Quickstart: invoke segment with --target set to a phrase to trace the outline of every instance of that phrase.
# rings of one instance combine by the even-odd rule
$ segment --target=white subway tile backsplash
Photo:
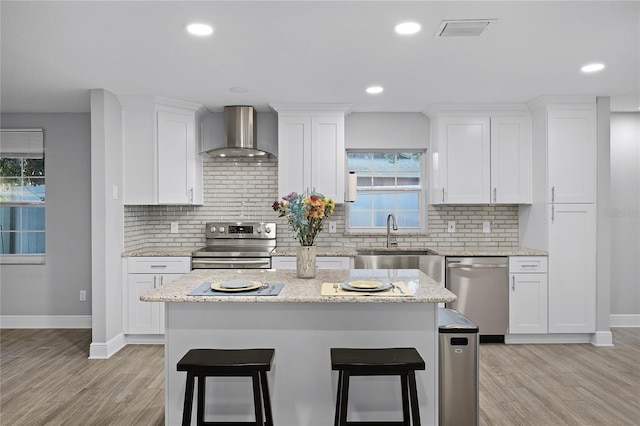
[[[250,221],[269,221],[277,223],[278,246],[292,247],[298,245],[287,225],[271,208],[272,203],[281,196],[277,188],[277,159],[269,159],[257,164],[255,160],[238,159],[233,161],[205,158],[203,175],[204,181],[204,198],[202,206],[125,206],[124,212],[125,230],[125,251],[156,245],[205,246],[204,224],[211,221],[241,220]],[[514,205],[433,205],[428,207],[428,235],[397,235],[400,246],[416,248],[434,246],[457,248],[482,247],[510,247],[518,245],[518,207]],[[343,205],[338,205],[331,220],[336,222],[337,232],[331,235],[325,228],[316,241],[319,246],[336,247],[383,247],[386,243],[386,235],[345,234],[345,209]],[[491,233],[482,234],[482,223],[485,219],[491,221]],[[447,233],[447,221],[456,220],[456,233]],[[179,234],[170,234],[170,222],[179,222]]]

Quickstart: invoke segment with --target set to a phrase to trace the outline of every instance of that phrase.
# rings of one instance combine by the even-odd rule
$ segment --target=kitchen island
[[[426,370],[416,372],[422,421],[424,425],[437,424],[437,303],[454,301],[456,296],[418,270],[318,270],[316,279],[298,279],[292,270],[195,270],[165,286],[150,291],[140,296],[143,302],[166,302],[165,331],[165,425],[180,424],[185,384],[185,373],[176,371],[176,363],[191,348],[275,348],[274,366],[268,375],[275,424],[281,426],[325,426],[333,424],[338,373],[331,371],[330,347],[415,347],[426,361]],[[401,420],[400,386],[397,377],[359,377],[352,380],[349,406],[350,420]],[[252,421],[253,417],[250,379],[244,378],[217,378],[208,380],[206,419],[225,421]],[[271,283],[285,283],[278,295],[191,296],[187,295],[205,282],[218,282],[237,279]],[[366,296],[356,293],[346,296],[321,294],[322,283],[370,280],[404,282],[411,295],[402,296],[385,294]]]

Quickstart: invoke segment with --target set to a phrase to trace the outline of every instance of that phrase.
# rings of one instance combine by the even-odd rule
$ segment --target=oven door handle
[[[215,264],[262,264],[269,265],[269,260],[205,260],[201,259],[195,260],[194,258],[194,262],[198,263]]]

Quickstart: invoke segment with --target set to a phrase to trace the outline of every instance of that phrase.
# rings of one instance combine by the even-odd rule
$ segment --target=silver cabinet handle
[[[553,203],[551,206],[551,221],[552,225],[554,223],[555,213],[555,206]]]
[[[497,202],[497,189],[495,186],[493,189],[493,201],[494,203]]]
[[[191,189],[190,187],[189,194],[189,201],[192,202],[194,201],[194,191],[193,186]]]
[[[445,200],[445,189],[443,186],[442,191],[442,201],[444,204]]]
[[[153,287],[156,288],[157,288],[157,277],[158,276],[154,275],[153,280]]]
[[[515,275],[512,275],[512,290],[515,291]]]
[[[555,186],[552,186],[551,191],[551,202],[554,203],[555,201]]]
[[[161,274],[160,279],[160,286],[163,286],[163,277]]]
[[[509,264],[468,264],[457,262],[453,263],[448,263],[447,266],[449,268],[507,268]]]
[[[150,265],[150,268],[159,269],[166,268],[167,266],[166,264],[162,265],[162,264],[158,265]]]

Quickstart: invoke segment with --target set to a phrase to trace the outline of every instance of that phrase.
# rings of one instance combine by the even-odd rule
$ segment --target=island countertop
[[[297,279],[295,270],[254,269],[236,270],[212,270],[193,270],[168,284],[141,294],[140,300],[147,302],[190,302],[194,303],[221,302],[239,302],[280,303],[284,302],[321,303],[430,303],[452,302],[456,300],[456,296],[441,285],[419,270],[389,270],[385,269],[369,270],[365,269],[349,270],[318,270],[315,279]],[[386,281],[404,281],[413,295],[408,297],[387,296],[382,295],[368,296],[356,293],[352,296],[321,296],[321,285],[326,282],[335,283],[364,279]],[[284,283],[283,288],[277,296],[199,296],[188,296],[189,293],[205,282],[217,282],[240,279],[266,283]]]

